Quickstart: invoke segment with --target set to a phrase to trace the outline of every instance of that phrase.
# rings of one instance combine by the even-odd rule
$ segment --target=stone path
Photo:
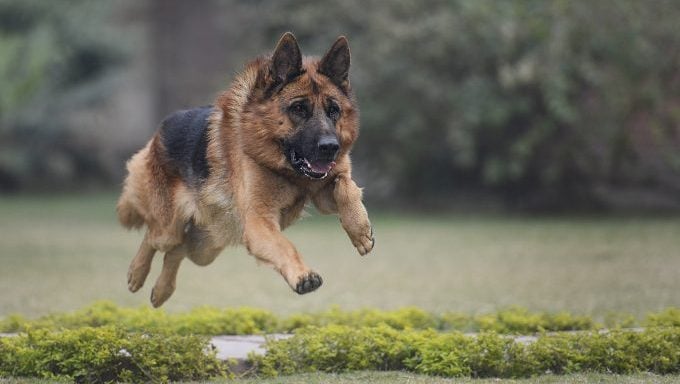
[[[221,360],[235,359],[239,360],[247,358],[249,353],[253,352],[262,356],[265,352],[263,346],[265,342],[265,336],[259,335],[248,335],[238,336],[226,335],[224,336],[217,336],[211,337],[211,344],[215,346],[217,350],[217,358]],[[293,335],[281,334],[266,335],[270,339],[283,339],[291,337]]]

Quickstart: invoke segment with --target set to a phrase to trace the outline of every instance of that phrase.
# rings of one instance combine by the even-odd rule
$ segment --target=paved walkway
[[[265,342],[265,336],[259,335],[228,336],[217,336],[211,337],[211,343],[217,348],[217,358],[221,360],[235,359],[239,360],[248,358],[248,354],[252,352],[259,355],[262,355],[266,352],[263,346]],[[266,335],[270,339],[282,339],[291,337],[293,335],[281,334]]]

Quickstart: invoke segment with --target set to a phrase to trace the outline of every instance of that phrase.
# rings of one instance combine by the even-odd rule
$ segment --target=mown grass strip
[[[370,309],[346,311],[336,308],[321,312],[301,314],[282,317],[265,310],[250,308],[224,309],[201,307],[186,313],[171,314],[148,307],[132,308],[122,308],[110,302],[99,302],[75,312],[48,315],[35,319],[27,319],[19,315],[12,315],[0,320],[0,332],[16,332],[39,329],[57,330],[64,329],[77,329],[84,326],[95,327],[110,325],[130,331],[148,332],[155,331],[170,332],[181,335],[234,335],[284,333],[311,326],[343,325],[355,327],[369,327],[384,324],[394,329],[432,329],[440,331],[454,331],[469,332],[492,331],[504,334],[530,334],[542,332],[597,330],[605,327],[616,328],[639,326],[680,326],[680,310],[672,308],[661,312],[648,315],[646,320],[639,322],[629,316],[612,316],[604,325],[587,316],[579,316],[564,312],[558,313],[539,313],[520,308],[511,308],[488,314],[472,315],[450,312],[435,314],[415,308],[405,308],[389,311]]]
[[[327,372],[343,372],[365,370],[404,370],[422,374],[450,377],[490,377],[513,378],[526,377],[549,373],[560,374],[583,372],[597,372],[626,374],[640,372],[667,374],[680,372],[680,328],[652,328],[639,332],[626,331],[570,333],[542,335],[534,343],[522,343],[493,332],[483,332],[475,336],[467,336],[461,333],[440,333],[433,331],[399,330],[386,326],[356,328],[335,325],[300,329],[293,338],[268,342],[265,356],[250,355],[251,360],[259,374],[266,376],[276,376],[318,371]]]

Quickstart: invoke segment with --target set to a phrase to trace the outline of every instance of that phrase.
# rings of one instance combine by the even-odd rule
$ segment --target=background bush
[[[543,207],[590,207],[624,198],[623,190],[674,191],[677,198],[680,176],[680,140],[677,90],[680,85],[680,57],[674,53],[680,45],[680,38],[675,25],[680,12],[680,4],[674,1],[620,2],[521,1],[515,2],[430,0],[425,2],[399,1],[389,3],[352,0],[328,13],[325,4],[309,1],[300,9],[296,2],[278,2],[281,19],[275,26],[276,31],[294,24],[304,40],[310,39],[321,48],[336,31],[345,29],[358,53],[353,58],[362,72],[355,80],[362,103],[364,130],[357,152],[368,169],[372,186],[383,185],[387,194],[407,198],[446,196],[469,189],[492,192],[512,205]],[[325,25],[329,33],[318,33],[318,24]],[[295,4],[296,12],[284,12]]]
[[[338,34],[349,35],[353,54],[353,83],[362,107],[362,137],[355,148],[357,177],[367,183],[366,196],[374,201],[407,202],[410,207],[454,204],[462,197],[499,199],[511,207],[552,209],[569,208],[635,207],[680,208],[680,119],[677,90],[680,86],[680,36],[677,32],[680,4],[674,0],[573,2],[561,0],[494,1],[400,0],[390,2],[350,0],[344,2],[269,0],[247,3],[236,0],[213,1],[198,7],[176,0],[123,1],[110,5],[73,0],[52,2],[5,0],[0,5],[0,103],[0,189],[36,189],[46,186],[76,188],[95,179],[108,186],[122,177],[124,159],[147,140],[157,122],[172,110],[208,103],[246,59],[269,50],[283,31],[293,30],[306,53],[323,53]],[[131,100],[140,93],[146,96],[124,110],[82,109],[98,100]],[[134,92],[117,92],[126,75],[134,80]],[[85,124],[73,118],[85,110],[98,117]],[[126,74],[120,78],[109,76],[113,67]]]
[[[102,135],[97,126],[79,127],[76,122],[79,116],[93,112],[93,108],[106,102],[115,92],[113,70],[123,65],[123,47],[104,21],[115,7],[78,0],[47,2],[36,0],[4,1],[0,2],[0,116],[0,192],[33,189],[43,189],[46,185],[51,190],[86,186],[95,183],[110,183],[114,181],[110,167],[111,158],[105,156],[116,151],[92,136]]]
[[[12,315],[0,320],[0,332],[22,332],[41,329],[52,330],[77,329],[83,327],[93,327],[112,326],[132,332],[168,332],[181,335],[229,335],[287,333],[310,326],[321,327],[331,325],[338,325],[354,327],[373,327],[383,325],[396,330],[414,329],[419,330],[432,329],[440,331],[457,331],[468,332],[493,331],[500,334],[531,334],[545,332],[588,330],[602,329],[604,325],[589,317],[563,313],[531,312],[520,307],[510,308],[493,313],[474,315],[450,312],[439,314],[430,313],[417,308],[405,308],[394,310],[365,309],[346,311],[336,307],[322,312],[278,316],[266,310],[250,308],[221,309],[209,307],[200,307],[188,312],[172,314],[145,306],[137,308],[123,308],[105,300],[74,312],[53,314],[34,319],[27,319],[19,315]],[[634,327],[642,325],[650,327],[674,327],[680,325],[680,310],[672,308],[660,312],[649,314],[645,320],[639,321],[627,315],[612,316],[605,321],[608,328]]]

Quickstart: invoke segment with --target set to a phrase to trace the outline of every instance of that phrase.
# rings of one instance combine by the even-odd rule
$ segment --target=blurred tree
[[[149,15],[154,65],[155,115],[159,120],[175,110],[210,103],[211,94],[206,94],[206,90],[218,86],[224,87],[224,67],[230,53],[227,47],[220,47],[223,37],[219,27],[224,23],[220,19],[221,12],[216,1],[203,1],[199,7],[195,2],[180,0],[149,0]]]
[[[271,28],[278,31],[294,26],[296,33],[321,49],[337,33],[349,34],[354,56],[354,84],[362,105],[363,135],[356,152],[373,184],[386,186],[382,193],[410,200],[443,196],[467,189],[500,193],[510,205],[535,208],[586,207],[629,202],[621,191],[650,191],[658,204],[680,206],[680,39],[680,2],[670,0],[577,2],[532,0],[507,2],[430,0],[426,1],[371,1],[349,0],[333,6],[318,1],[276,1],[278,19]],[[644,202],[644,195],[634,194],[633,202]]]
[[[147,46],[137,47],[136,55],[150,55],[148,76],[140,76],[140,89],[152,89],[155,121],[173,109],[208,103],[245,60],[270,48],[283,31],[294,31],[305,53],[322,53],[339,34],[348,35],[353,55],[352,81],[362,108],[362,137],[355,150],[357,176],[369,181],[366,196],[375,200],[412,202],[453,201],[459,196],[497,196],[512,207],[548,209],[637,205],[680,209],[680,31],[680,2],[673,0],[596,0],[588,2],[529,0],[507,1],[481,0],[347,0],[340,2],[312,0],[206,0],[200,3],[171,0],[145,0],[132,13],[146,25]],[[84,0],[0,0],[0,189],[27,188],[56,183],[75,186],[91,180],[116,179],[97,154],[106,139],[92,139],[70,129],[72,112],[107,97],[111,91],[110,69],[120,62],[121,27],[107,32],[104,21],[120,7],[120,2],[92,2]],[[121,167],[136,142],[114,153]],[[153,125],[126,130],[140,132],[145,141]],[[127,110],[144,109],[134,101]]]
[[[107,86],[101,86],[108,68],[121,60],[121,52],[103,34],[102,18],[110,11],[105,5],[82,0],[41,1],[37,0],[0,0],[0,114],[0,191],[37,186],[57,186],[77,181],[81,183],[107,177],[97,163],[96,150],[68,132],[68,120],[79,106],[95,103],[106,95]]]

